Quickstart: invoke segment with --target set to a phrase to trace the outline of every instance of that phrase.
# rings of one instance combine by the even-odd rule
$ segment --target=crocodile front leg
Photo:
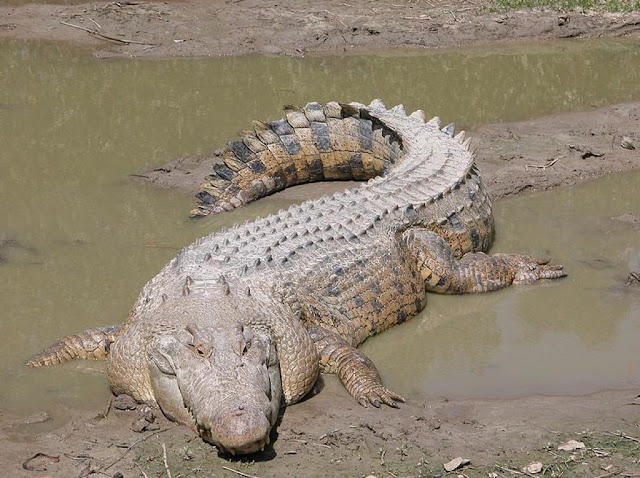
[[[371,404],[379,408],[383,403],[394,408],[398,408],[397,401],[404,402],[404,397],[384,387],[379,373],[373,362],[366,356],[337,335],[320,327],[310,325],[308,329],[320,356],[320,364],[324,373],[336,373],[346,389],[361,405],[366,407]]]
[[[536,259],[530,256],[519,254],[501,254],[487,255],[481,252],[465,254],[462,258],[456,258],[449,244],[442,238],[430,230],[422,228],[413,228],[404,232],[402,238],[410,252],[416,259],[427,290],[442,293],[455,294],[487,292],[500,289],[514,284],[528,284],[543,279],[554,279],[566,276],[563,266]]]

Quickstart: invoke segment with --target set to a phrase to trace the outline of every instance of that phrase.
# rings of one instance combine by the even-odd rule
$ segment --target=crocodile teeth
[[[466,133],[465,131],[461,131],[456,135],[455,135],[454,139],[458,141],[459,143],[464,144],[466,137]]]

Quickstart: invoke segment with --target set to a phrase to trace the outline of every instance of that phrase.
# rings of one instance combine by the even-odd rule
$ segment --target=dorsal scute
[[[375,177],[360,185],[320,199],[310,200],[273,215],[254,221],[247,226],[239,226],[229,232],[212,234],[186,249],[180,256],[188,255],[190,259],[179,263],[198,264],[205,262],[203,258],[191,258],[197,248],[209,255],[209,264],[243,270],[245,262],[250,270],[256,258],[265,259],[261,251],[270,246],[274,257],[287,253],[290,242],[303,244],[302,238],[320,234],[317,241],[335,240],[327,235],[334,229],[324,230],[327,223],[343,225],[339,237],[348,237],[369,232],[371,224],[400,223],[410,220],[439,199],[455,190],[470,176],[473,160],[468,141],[461,133],[454,137],[453,126],[446,126],[443,132],[438,117],[426,122],[420,109],[409,116],[401,105],[388,109],[381,100],[374,100],[368,106],[358,102],[346,103],[330,102],[326,104],[309,103],[301,108],[287,106],[285,119],[268,122],[254,122],[254,131],[243,133],[245,147],[230,143],[237,151],[236,157],[241,163],[244,155],[254,154],[261,146],[250,148],[246,142],[259,141],[267,149],[272,147],[270,141],[280,145],[283,137],[294,135],[304,138],[298,128],[309,133],[311,124],[337,125],[337,129],[325,131],[339,131],[355,134],[352,126],[362,123],[374,137],[371,155],[379,148],[378,153],[384,157],[384,168],[380,170],[382,176]],[[263,175],[256,180],[266,190],[273,189],[276,179]],[[288,239],[283,244],[276,240],[285,232]],[[229,161],[228,170],[243,165]],[[251,159],[242,170],[247,171],[255,160]],[[242,237],[242,243],[238,246],[236,236]],[[321,135],[325,130],[318,129],[314,134]],[[226,208],[228,203],[221,203],[220,208]],[[232,251],[232,243],[240,249]],[[227,264],[221,260],[229,256]],[[223,168],[221,174],[229,174]]]

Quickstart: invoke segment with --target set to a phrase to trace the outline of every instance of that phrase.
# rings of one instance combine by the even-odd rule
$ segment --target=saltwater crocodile
[[[361,404],[396,406],[403,398],[385,387],[373,363],[355,348],[369,337],[414,316],[426,306],[426,291],[453,293],[483,292],[565,275],[562,267],[519,254],[485,255],[493,236],[492,206],[463,133],[454,136],[453,124],[441,128],[438,117],[426,122],[421,110],[407,115],[401,105],[388,110],[379,99],[369,104],[308,103],[303,109],[289,108],[283,120],[256,124],[220,152],[222,159],[197,193],[201,203],[192,215],[206,215],[229,210],[291,185],[321,180],[342,179],[369,180],[364,184],[327,197],[310,200],[273,215],[210,234],[185,248],[145,285],[124,325],[94,329],[68,336],[31,359],[27,365],[37,367],[79,358],[108,358],[108,377],[113,391],[130,395],[138,401],[159,406],[169,418],[191,426],[203,439],[230,453],[250,453],[264,448],[281,406],[299,401],[313,386],[320,370],[338,375],[349,393]]]

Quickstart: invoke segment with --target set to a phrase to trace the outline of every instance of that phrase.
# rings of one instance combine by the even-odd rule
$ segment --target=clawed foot
[[[373,362],[362,353],[350,345],[345,343],[342,339],[325,332],[324,341],[328,337],[333,339],[331,350],[332,353],[325,362],[325,370],[336,372],[348,392],[358,403],[364,407],[371,405],[378,408],[385,404],[393,408],[399,408],[398,402],[404,403],[405,399],[400,395],[384,387],[380,375]]]
[[[509,254],[509,260],[517,269],[513,282],[515,284],[530,284],[539,280],[546,279],[555,279],[567,276],[562,265],[550,263],[550,260],[540,260],[530,256],[515,254]]]
[[[359,395],[355,397],[359,404],[367,408],[370,404],[379,409],[383,403],[393,408],[399,408],[397,401],[398,402],[404,403],[405,399],[400,395],[387,389],[381,385],[377,384],[362,391]]]

